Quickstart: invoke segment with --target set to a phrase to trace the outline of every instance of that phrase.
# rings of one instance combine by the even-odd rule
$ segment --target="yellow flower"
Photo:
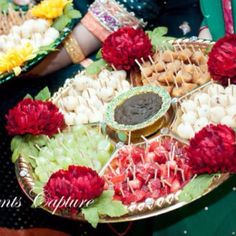
[[[44,18],[50,20],[54,19],[62,15],[64,9],[67,4],[72,3],[72,0],[45,0],[40,3],[32,8],[31,10],[31,14],[36,17],[39,18]]]
[[[32,59],[37,55],[34,53],[34,49],[30,43],[26,43],[24,46],[13,48],[8,51],[5,53],[0,53],[0,74],[7,72],[12,72],[13,70],[16,76],[20,74],[21,72],[21,66],[27,61]]]

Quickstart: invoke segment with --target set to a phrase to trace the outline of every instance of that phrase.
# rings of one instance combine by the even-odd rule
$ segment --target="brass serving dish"
[[[200,196],[190,202],[184,202],[179,200],[180,190],[178,192],[167,195],[168,196],[161,197],[154,201],[153,204],[140,203],[134,204],[127,206],[128,214],[121,217],[115,218],[104,216],[100,218],[99,223],[115,223],[131,221],[139,220],[160,215],[166,213],[184,206],[202,197],[216,188],[228,179],[231,176],[228,174],[222,174],[216,177],[215,177],[208,189]],[[17,161],[15,167],[17,179],[20,186],[28,198],[32,201],[34,201],[36,195],[32,190],[35,184],[35,179],[32,167],[25,161],[24,157],[20,157]],[[60,214],[56,213],[56,215],[74,220],[84,221],[82,214],[77,215],[79,216],[73,217],[68,214]],[[177,141],[182,142],[176,136],[170,135],[161,135],[154,139],[160,139],[167,136],[176,139]],[[107,166],[111,162],[108,162],[101,171],[100,174],[102,175]],[[119,149],[117,149],[113,154],[110,160],[115,157]],[[49,209],[41,207],[50,213],[52,212]],[[141,143],[140,146],[145,144]]]

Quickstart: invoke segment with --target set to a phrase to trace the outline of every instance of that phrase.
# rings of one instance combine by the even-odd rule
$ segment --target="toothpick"
[[[135,192],[131,185],[129,181],[130,181],[128,177],[127,179],[127,184],[129,187],[132,193],[135,194]]]
[[[131,143],[131,131],[129,131],[128,138],[128,145],[132,144]]]
[[[110,169],[114,176],[117,176],[117,174],[113,168],[112,168],[110,164],[108,166],[109,170]]]
[[[157,179],[157,175],[158,171],[159,170],[155,169],[154,178],[155,181]]]
[[[228,79],[228,86],[232,85],[231,84],[231,81],[229,77]]]
[[[33,145],[40,151],[41,151],[41,149],[39,145],[37,144]]]

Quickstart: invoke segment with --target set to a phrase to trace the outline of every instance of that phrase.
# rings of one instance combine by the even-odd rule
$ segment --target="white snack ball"
[[[41,46],[47,46],[53,43],[55,40],[50,37],[44,37],[42,41]]]
[[[93,113],[89,118],[89,123],[93,123],[101,121],[103,121],[103,115],[99,110],[93,109]]]
[[[223,86],[218,84],[212,84],[208,87],[207,91],[210,96],[218,95],[220,94],[224,94],[225,91]]]
[[[108,83],[108,87],[110,87],[114,89],[114,90],[117,89],[118,85],[118,82],[116,78],[113,78],[111,75],[109,82]]]
[[[232,96],[230,94],[228,97],[229,104],[232,105],[236,105],[236,96]]]
[[[130,89],[130,85],[128,81],[124,80],[122,81],[121,82],[121,86],[118,91],[126,91]]]
[[[65,123],[70,126],[75,124],[75,120],[76,116],[75,113],[69,112],[71,113],[65,113],[64,115]]]
[[[193,111],[194,111],[196,106],[194,102],[191,100],[185,100],[181,103],[181,107],[184,112]]]
[[[236,116],[235,118],[231,116],[227,116],[223,117],[223,118],[220,123],[223,125],[226,125],[232,128],[236,128]]]
[[[68,97],[64,97],[63,100],[63,105],[66,110],[71,111],[75,110],[78,104],[78,102],[76,98],[77,97],[71,96],[66,96]]]
[[[45,38],[50,38],[53,42],[60,36],[59,31],[52,27],[51,27],[48,29],[47,30],[44,35]]]
[[[89,122],[87,115],[83,113],[78,114],[75,118],[75,124],[80,125],[81,124],[85,124]]]
[[[194,125],[194,129],[196,133],[197,132],[199,131],[207,125],[209,124],[209,120],[205,117],[202,117],[197,120],[196,121]]]
[[[194,97],[194,103],[198,105],[209,104],[210,102],[210,96],[208,94],[200,92],[201,93],[197,93]]]
[[[82,91],[87,88],[90,80],[90,78],[86,76],[76,76],[74,82],[73,81],[74,87],[77,89],[75,90]]]
[[[47,31],[50,26],[48,21],[43,19],[37,19],[35,22],[33,29],[34,29],[34,32],[43,33]]]
[[[123,70],[119,70],[111,72],[111,75],[112,77],[117,79],[118,80],[125,80],[127,77],[127,72]]]
[[[210,110],[210,120],[213,122],[218,124],[226,114],[224,108],[220,106],[214,106],[216,107],[212,107]]]
[[[31,38],[31,39],[33,43],[34,47],[38,48],[42,46],[43,37],[42,36],[40,33],[34,33]]]
[[[78,96],[78,105],[79,107],[83,105],[83,106],[87,106],[88,104],[87,103],[87,99],[83,98],[82,96]]]
[[[225,88],[225,94],[233,96],[235,96],[236,99],[236,85],[232,84],[233,85],[229,85],[229,86]]]
[[[90,95],[87,89],[82,92],[82,96],[85,100],[89,100],[91,96]]]
[[[227,106],[228,104],[228,99],[227,95],[221,94],[213,96],[212,95],[211,102],[211,103],[213,106],[218,105]]]
[[[103,107],[103,103],[99,100],[97,96],[94,95],[90,98],[89,103],[97,109],[101,109]]]
[[[193,137],[194,137],[194,131],[191,125],[190,124],[186,124],[182,123],[177,127],[177,133],[181,138],[185,139],[189,139]]]
[[[197,108],[197,112],[200,118],[201,117],[209,117],[210,111],[210,106],[205,104]]]
[[[184,123],[194,124],[194,122],[195,122],[197,118],[197,114],[195,112],[191,111],[188,112],[183,114],[181,118]]]
[[[111,73],[111,72],[106,69],[103,70],[99,73],[98,78],[99,80],[103,80],[110,77]]]
[[[94,88],[88,88],[87,90],[90,96],[93,97],[91,96],[96,96],[97,92]]]
[[[236,115],[236,105],[233,105],[229,106],[226,108],[226,113],[231,116],[232,116]]]
[[[99,96],[104,102],[108,102],[113,98],[114,94],[114,90],[111,88],[101,88],[99,92]]]

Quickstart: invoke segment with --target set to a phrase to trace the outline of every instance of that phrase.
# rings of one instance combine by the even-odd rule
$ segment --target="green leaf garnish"
[[[199,197],[205,193],[205,192],[211,184],[216,174],[210,174],[212,175],[206,174],[202,175],[200,175],[195,178],[188,183],[183,189],[183,190],[180,195],[179,198],[180,201],[189,202]]]
[[[86,68],[86,72],[88,75],[92,75],[97,74],[104,68],[108,65],[107,64],[105,60],[101,59],[97,61],[96,61],[91,64]]]
[[[52,26],[53,27],[59,31],[62,31],[71,21],[71,17],[70,19],[67,15],[63,15],[59,17],[54,21],[54,22]]]
[[[151,31],[146,31],[150,39],[153,46],[154,50],[163,49],[172,49],[172,45],[168,42],[171,40],[175,39],[174,37],[164,36],[167,34],[168,30],[168,28],[166,27],[158,27]]]
[[[128,213],[127,209],[125,207],[120,201],[112,200],[113,198],[114,192],[110,190],[106,190],[108,191],[104,191],[100,197],[94,201],[94,203],[85,208],[82,208],[82,212],[86,220],[87,220],[95,229],[99,221],[99,216],[106,215],[110,216],[111,217],[119,217]]]
[[[51,94],[48,88],[49,87],[46,87],[40,91],[35,97],[35,100],[39,100],[44,101],[48,100],[51,96]]]
[[[102,57],[102,49],[99,49],[96,55],[96,59],[101,59]]]

